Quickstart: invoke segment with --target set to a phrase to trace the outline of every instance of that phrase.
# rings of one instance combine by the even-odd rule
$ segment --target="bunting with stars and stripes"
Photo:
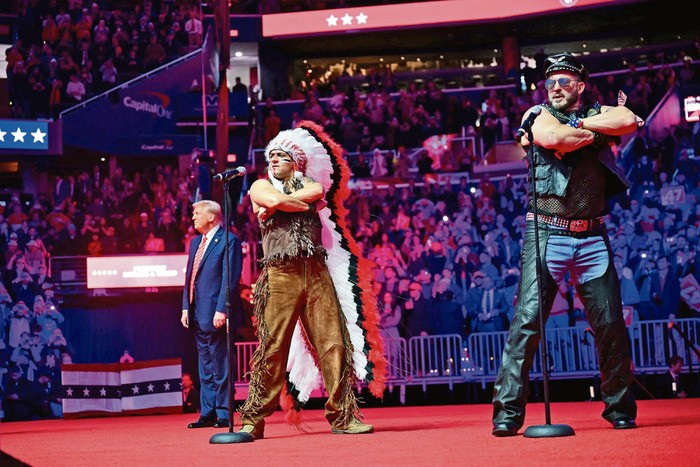
[[[169,360],[138,362],[130,364],[128,369],[122,370],[121,375],[122,397],[122,410],[127,414],[178,413],[182,411],[183,400],[182,395],[181,382],[182,372],[180,359]]]
[[[65,419],[97,416],[106,416],[140,414],[180,413],[182,409],[181,371],[181,359],[168,359],[130,363],[98,364],[76,364],[64,365],[62,371],[63,399],[63,411]]]
[[[45,150],[49,149],[49,122],[32,120],[0,120],[0,149],[41,150]]]

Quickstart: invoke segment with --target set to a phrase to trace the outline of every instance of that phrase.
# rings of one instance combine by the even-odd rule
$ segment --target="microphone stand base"
[[[523,434],[524,437],[533,438],[560,437],[571,436],[575,435],[574,430],[569,425],[561,424],[548,424],[544,425],[534,425],[527,428]]]
[[[225,433],[218,433],[214,435],[210,438],[210,444],[231,444],[246,443],[253,442],[255,438],[251,433],[233,432],[227,432]]]

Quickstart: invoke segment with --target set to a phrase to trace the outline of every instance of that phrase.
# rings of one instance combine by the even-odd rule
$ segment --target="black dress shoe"
[[[217,419],[213,426],[215,428],[228,428],[229,426],[229,420],[227,419]]]
[[[188,423],[188,428],[193,429],[193,428],[197,428],[214,427],[216,423],[215,420],[211,419],[199,418],[198,420],[189,424]]]
[[[616,429],[632,429],[637,428],[637,426],[635,420],[630,418],[622,418],[624,419],[620,419],[613,421],[613,428]]]
[[[492,432],[492,436],[503,437],[508,437],[517,435],[518,428],[514,424],[510,423],[495,423]]]

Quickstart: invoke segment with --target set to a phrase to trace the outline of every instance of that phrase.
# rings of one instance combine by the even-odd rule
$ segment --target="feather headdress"
[[[362,256],[361,249],[348,230],[345,219],[347,212],[343,202],[349,194],[348,183],[350,176],[350,170],[343,156],[343,149],[327,135],[319,125],[309,121],[301,121],[296,128],[280,132],[267,146],[265,156],[268,161],[273,150],[281,150],[290,155],[297,164],[296,178],[308,177],[321,184],[325,188],[327,206],[319,211],[322,227],[322,242],[328,254],[327,263],[346,323],[348,332],[353,348],[353,369],[357,380],[367,383],[371,394],[382,399],[385,387],[387,367],[383,343],[380,333],[376,298],[371,285],[371,262]],[[317,361],[305,338],[301,324],[297,321],[287,364],[288,386],[282,397],[290,397],[297,400],[282,401],[282,406],[288,408],[305,403],[314,389],[320,387],[322,380]],[[282,191],[281,183],[270,175],[270,179],[277,189]]]

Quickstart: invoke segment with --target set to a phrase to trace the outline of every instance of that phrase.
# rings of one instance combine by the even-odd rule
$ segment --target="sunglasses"
[[[545,89],[548,91],[552,90],[557,82],[561,88],[569,88],[572,86],[572,82],[578,82],[578,80],[573,80],[567,77],[562,77],[555,80],[553,79],[547,79],[544,84]]]

